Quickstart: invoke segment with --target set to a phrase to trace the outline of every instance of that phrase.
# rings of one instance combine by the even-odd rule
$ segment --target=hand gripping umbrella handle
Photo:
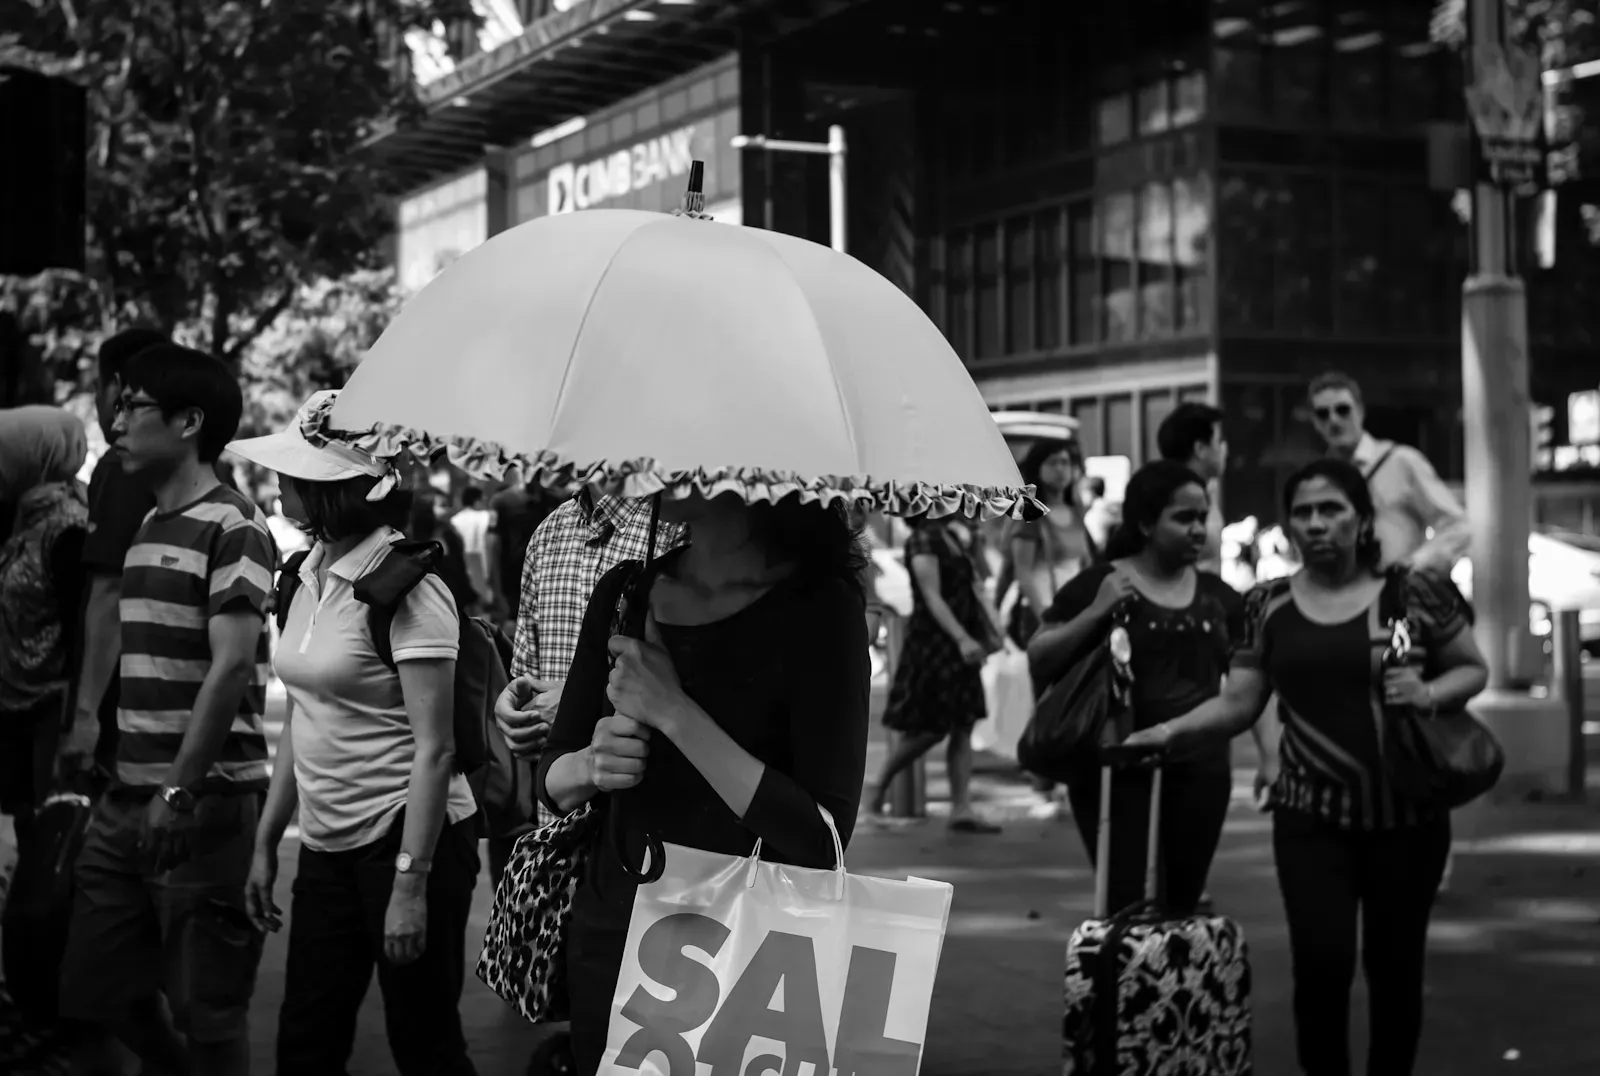
[[[623,820],[624,806],[635,801],[641,784],[633,789],[612,793],[608,819],[608,837],[625,874],[637,884],[647,884],[658,879],[664,870],[665,860],[663,843],[653,832],[645,831],[642,867],[635,869],[628,854],[627,831]],[[635,638],[643,638],[645,618],[648,614],[651,585],[655,576],[655,552],[662,497],[658,494],[653,498],[645,564],[624,587],[620,609],[620,633]],[[608,698],[602,698],[602,716],[611,716],[615,711]]]

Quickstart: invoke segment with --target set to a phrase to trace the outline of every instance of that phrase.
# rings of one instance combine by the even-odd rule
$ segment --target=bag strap
[[[444,555],[444,547],[434,540],[394,542],[376,567],[354,583],[352,592],[356,598],[369,606],[368,623],[375,651],[385,666],[392,670],[397,668],[393,657],[391,633],[394,617],[408,594],[429,574],[435,574]]]
[[[1388,448],[1383,451],[1372,465],[1363,475],[1363,479],[1369,482],[1388,461],[1398,446],[1392,442]]]
[[[1383,586],[1378,599],[1378,619],[1383,626],[1391,626],[1400,620],[1409,617],[1409,588],[1407,584],[1407,570],[1404,566],[1396,565],[1385,571]]]
[[[300,571],[310,552],[309,550],[302,550],[290,555],[281,566],[274,594],[274,616],[279,633],[283,631],[292,601],[301,586]]]

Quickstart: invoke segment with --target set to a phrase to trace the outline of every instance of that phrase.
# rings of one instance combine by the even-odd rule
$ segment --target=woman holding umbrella
[[[500,480],[509,470],[547,485],[658,499],[662,519],[688,525],[688,548],[604,575],[595,588],[536,785],[544,804],[565,817],[593,800],[609,821],[589,848],[562,931],[573,1043],[580,1073],[601,1064],[641,863],[640,838],[747,857],[759,837],[765,857],[811,867],[836,866],[831,824],[847,842],[862,790],[870,673],[860,546],[846,519],[851,505],[910,517],[997,516],[1038,510],[969,376],[934,324],[896,287],[857,262],[789,235],[621,210],[595,210],[534,221],[499,235],[457,261],[403,308],[332,406],[306,423],[311,439],[340,440],[384,457],[406,451],[425,459],[442,449],[469,474]],[[451,356],[452,379],[435,376],[440,355]],[[613,623],[643,622],[643,629],[622,636]]]

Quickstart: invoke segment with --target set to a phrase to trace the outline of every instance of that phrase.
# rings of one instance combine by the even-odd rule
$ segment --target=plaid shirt
[[[646,557],[651,513],[648,500],[631,501],[609,496],[591,498],[583,492],[558,507],[536,530],[525,557],[511,675],[533,675],[545,680],[564,680],[574,655],[588,600],[599,578],[616,565],[629,560],[642,560]],[[657,556],[681,544],[683,529],[664,524],[659,529],[656,548]]]
[[[535,531],[525,557],[511,671],[511,676],[532,675],[545,680],[565,680],[575,652],[588,601],[599,578],[612,568],[628,560],[644,560],[647,554],[651,512],[649,500],[632,501],[610,496],[592,498],[585,490],[559,506]],[[682,543],[683,528],[662,524],[655,543],[658,556]],[[543,826],[555,818],[541,802],[537,802],[537,824]]]

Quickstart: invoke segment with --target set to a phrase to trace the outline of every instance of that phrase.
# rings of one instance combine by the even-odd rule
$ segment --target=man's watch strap
[[[406,852],[402,851],[396,856],[395,865],[396,873],[408,875],[422,875],[428,873],[431,869],[431,861],[414,857]]]

